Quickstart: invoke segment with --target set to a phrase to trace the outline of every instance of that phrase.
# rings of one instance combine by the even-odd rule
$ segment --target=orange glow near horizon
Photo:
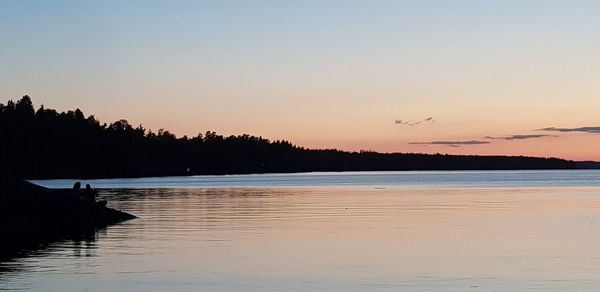
[[[222,1],[166,1],[141,5],[116,1],[105,1],[72,5],[31,5],[17,1],[0,4],[0,22],[5,22],[4,46],[0,46],[3,63],[0,67],[0,102],[29,94],[36,104],[63,111],[78,107],[106,123],[122,119],[155,131],[162,128],[181,136],[214,131],[223,135],[249,134],[274,140],[283,139],[302,147],[428,153],[526,155],[584,160],[600,160],[600,132],[545,132],[538,129],[553,127],[568,129],[600,126],[600,59],[598,55],[599,3],[521,1],[508,4],[503,1],[449,2],[431,3],[415,1],[365,3],[348,1],[282,2],[263,5]],[[553,134],[560,136],[514,140],[491,140],[484,137]],[[425,146],[410,142],[486,141],[490,144],[433,145]],[[394,121],[419,121],[430,117],[436,122],[411,125]]]

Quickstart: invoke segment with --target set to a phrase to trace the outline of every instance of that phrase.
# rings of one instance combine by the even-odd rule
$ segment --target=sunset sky
[[[4,1],[0,1],[0,103],[29,94],[36,105],[65,110],[77,107],[107,123],[123,118],[151,129],[165,128],[181,136],[212,130],[224,135],[245,133],[274,139],[285,139],[302,147],[405,152],[550,156],[581,160],[600,160],[600,1],[159,1]]]

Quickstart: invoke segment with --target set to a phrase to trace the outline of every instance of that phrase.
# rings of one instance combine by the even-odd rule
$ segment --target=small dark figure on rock
[[[84,199],[89,201],[91,202],[95,202],[96,200],[97,195],[97,191],[91,188],[90,184],[86,184],[85,190],[83,195]]]
[[[72,193],[77,196],[80,194],[81,188],[81,182],[75,182],[73,186]]]
[[[90,184],[86,184],[86,185],[84,190],[81,189],[81,182],[76,182],[73,186],[71,193],[73,197],[93,203],[103,206],[107,206],[107,201],[103,200],[101,201],[97,201],[96,199],[98,195],[98,194],[97,190],[93,189]]]

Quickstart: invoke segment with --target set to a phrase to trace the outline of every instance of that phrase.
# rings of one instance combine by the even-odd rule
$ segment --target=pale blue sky
[[[596,136],[542,139],[537,142],[552,146],[547,149],[538,144],[523,146],[515,143],[497,146],[500,142],[457,149],[422,147],[408,144],[415,141],[477,139],[483,136],[526,134],[537,128],[597,126],[600,109],[600,1],[115,1],[5,1],[0,1],[0,102],[30,94],[36,103],[60,109],[79,107],[107,122],[122,118],[153,129],[166,128],[178,134],[194,134],[208,130],[229,134],[247,133],[291,141],[306,146],[390,151],[463,152],[508,154],[530,149],[528,153],[572,157],[566,145],[575,139],[586,145],[598,142]],[[393,119],[417,120],[434,115],[437,123],[414,129],[398,128]]]

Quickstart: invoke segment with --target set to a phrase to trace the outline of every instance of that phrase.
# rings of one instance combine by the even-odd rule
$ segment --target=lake
[[[600,170],[558,170],[554,171],[494,171],[368,172],[244,175],[95,180],[82,181],[100,189],[100,197],[109,201],[109,206],[135,214],[141,218],[104,229],[85,239],[56,242],[27,256],[0,263],[0,290],[73,291],[362,291],[495,291],[538,290],[547,291],[584,290],[595,291],[600,285]],[[50,187],[70,187],[75,180],[32,181]]]

